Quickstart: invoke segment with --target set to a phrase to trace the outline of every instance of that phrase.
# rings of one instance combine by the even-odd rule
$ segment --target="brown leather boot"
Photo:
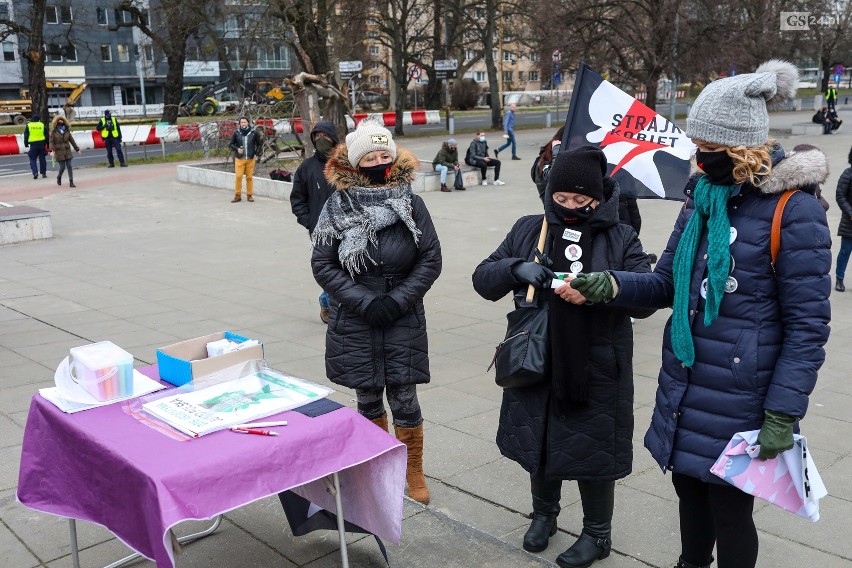
[[[386,432],[388,431],[388,423],[387,412],[380,417],[375,419],[370,419],[374,424],[381,428]]]
[[[418,426],[413,428],[406,428],[394,425],[396,437],[406,445],[408,458],[406,476],[409,489],[409,496],[413,499],[425,505],[429,503],[430,497],[423,471],[423,423]]]

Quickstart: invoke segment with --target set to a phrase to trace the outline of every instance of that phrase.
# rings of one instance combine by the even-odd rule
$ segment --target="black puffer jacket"
[[[838,182],[836,193],[836,200],[841,211],[841,218],[838,230],[838,235],[844,238],[852,238],[852,168],[847,168],[841,175]]]
[[[328,158],[316,151],[313,156],[305,160],[297,169],[293,178],[293,184],[290,198],[291,208],[299,223],[311,232],[315,227],[320,213],[325,203],[334,190],[325,179],[324,169]],[[317,134],[321,132],[329,136],[337,145],[339,141],[336,130],[333,123],[329,121],[320,121],[311,132],[311,138],[313,143]]]
[[[377,389],[390,385],[426,383],[430,380],[426,323],[423,298],[441,272],[442,262],[440,243],[426,205],[418,195],[412,195],[412,218],[421,233],[418,244],[404,223],[400,221],[378,232],[376,242],[367,244],[367,252],[376,264],[367,261],[365,270],[353,279],[341,265],[338,254],[340,241],[315,245],[312,257],[312,267],[315,279],[331,296],[330,316],[326,339],[326,369],[328,378],[333,382],[350,388]],[[333,186],[344,191],[350,187],[369,185],[369,181],[348,162],[346,144],[341,144],[333,151],[326,168],[326,177]],[[402,309],[403,315],[388,328],[370,328],[363,318],[364,311],[371,301],[389,295]],[[399,147],[388,178],[388,185],[410,184],[418,166],[417,158]]]
[[[577,331],[590,334],[589,406],[578,409],[563,420],[550,411],[550,383],[546,382],[528,389],[504,389],[497,436],[497,442],[502,454],[518,463],[527,471],[534,472],[542,462],[542,451],[546,451],[546,473],[551,478],[604,481],[619,479],[628,475],[632,470],[633,390],[632,363],[633,335],[630,317],[648,317],[654,310],[627,310],[600,305],[585,307],[594,312],[590,329]],[[526,292],[527,286],[512,277],[511,266],[520,261],[532,260],[543,217],[537,214],[519,219],[498,249],[478,266],[473,275],[473,286],[482,297],[495,301],[514,291],[516,305]],[[650,272],[648,260],[633,229],[618,222],[618,189],[615,181],[607,180],[608,198],[602,203],[589,222],[598,231],[593,236],[590,272],[614,269],[642,272]]]

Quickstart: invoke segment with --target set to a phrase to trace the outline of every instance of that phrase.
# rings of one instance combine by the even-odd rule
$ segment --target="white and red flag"
[[[644,198],[657,198],[684,200],[683,189],[689,177],[690,162],[695,146],[679,127],[604,79],[585,64],[581,63],[577,74],[563,137],[563,147],[570,150],[586,145],[599,146],[606,156],[609,164],[609,173],[619,184],[622,195]]]

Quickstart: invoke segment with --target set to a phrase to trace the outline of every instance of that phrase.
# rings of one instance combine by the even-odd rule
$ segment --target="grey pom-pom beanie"
[[[716,80],[705,87],[699,95],[689,112],[686,122],[686,133],[688,137],[711,143],[732,147],[738,146],[757,147],[767,143],[769,136],[768,108],[776,107],[792,99],[798,86],[798,69],[787,61],[773,59],[764,63],[754,72]]]

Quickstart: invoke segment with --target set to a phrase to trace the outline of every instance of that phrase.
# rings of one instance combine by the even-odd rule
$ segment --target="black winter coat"
[[[630,226],[636,231],[637,235],[640,233],[642,221],[636,197],[625,197],[621,196],[619,203],[619,217],[621,222]]]
[[[550,411],[550,381],[525,389],[504,389],[496,442],[503,455],[517,462],[527,471],[533,472],[539,468],[545,451],[546,476],[558,479],[593,480],[602,481],[619,479],[628,475],[632,470],[633,392],[632,361],[633,335],[630,317],[648,317],[654,310],[631,310],[599,305],[584,307],[595,312],[590,329],[578,331],[590,334],[589,381],[589,405],[578,409],[565,419]],[[511,266],[522,261],[531,261],[544,215],[534,215],[520,218],[496,251],[478,265],[473,275],[473,286],[484,299],[496,301],[514,291],[516,305],[522,301],[528,286],[512,277]],[[614,181],[609,180],[607,190],[612,192],[589,221],[598,231],[592,236],[592,257],[589,272],[614,269],[649,273],[651,266],[633,229],[618,222],[618,188]]]
[[[232,135],[229,145],[230,149],[234,152],[235,158],[242,159],[256,159],[262,149],[262,141],[261,136],[256,129],[251,129],[247,135],[243,136],[238,127]],[[241,156],[237,151],[242,147],[244,152]]]
[[[378,232],[376,242],[368,244],[367,251],[376,264],[367,261],[365,270],[353,279],[340,263],[338,252],[340,241],[315,245],[312,256],[312,269],[317,283],[332,296],[326,340],[326,368],[328,379],[345,387],[375,390],[388,386],[428,383],[430,379],[426,323],[423,298],[441,272],[442,264],[440,244],[431,218],[424,202],[418,195],[412,195],[412,217],[421,234],[417,243],[404,223],[400,221]],[[326,175],[332,185],[339,189],[357,186],[366,186],[370,183],[348,162],[346,144],[335,147],[326,168]],[[362,316],[370,301],[389,295],[402,309],[402,316],[388,328],[371,328]],[[388,185],[411,182],[419,164],[418,160],[406,150],[399,148],[388,178]]]
[[[841,218],[837,234],[844,238],[852,238],[852,168],[847,168],[841,175],[838,182],[836,193],[836,200],[841,211]]]
[[[290,199],[291,208],[299,224],[303,226],[312,232],[317,222],[319,215],[329,196],[333,193],[334,189],[325,178],[324,169],[327,161],[321,155],[315,153],[315,155],[305,160],[297,169],[294,175]]]

